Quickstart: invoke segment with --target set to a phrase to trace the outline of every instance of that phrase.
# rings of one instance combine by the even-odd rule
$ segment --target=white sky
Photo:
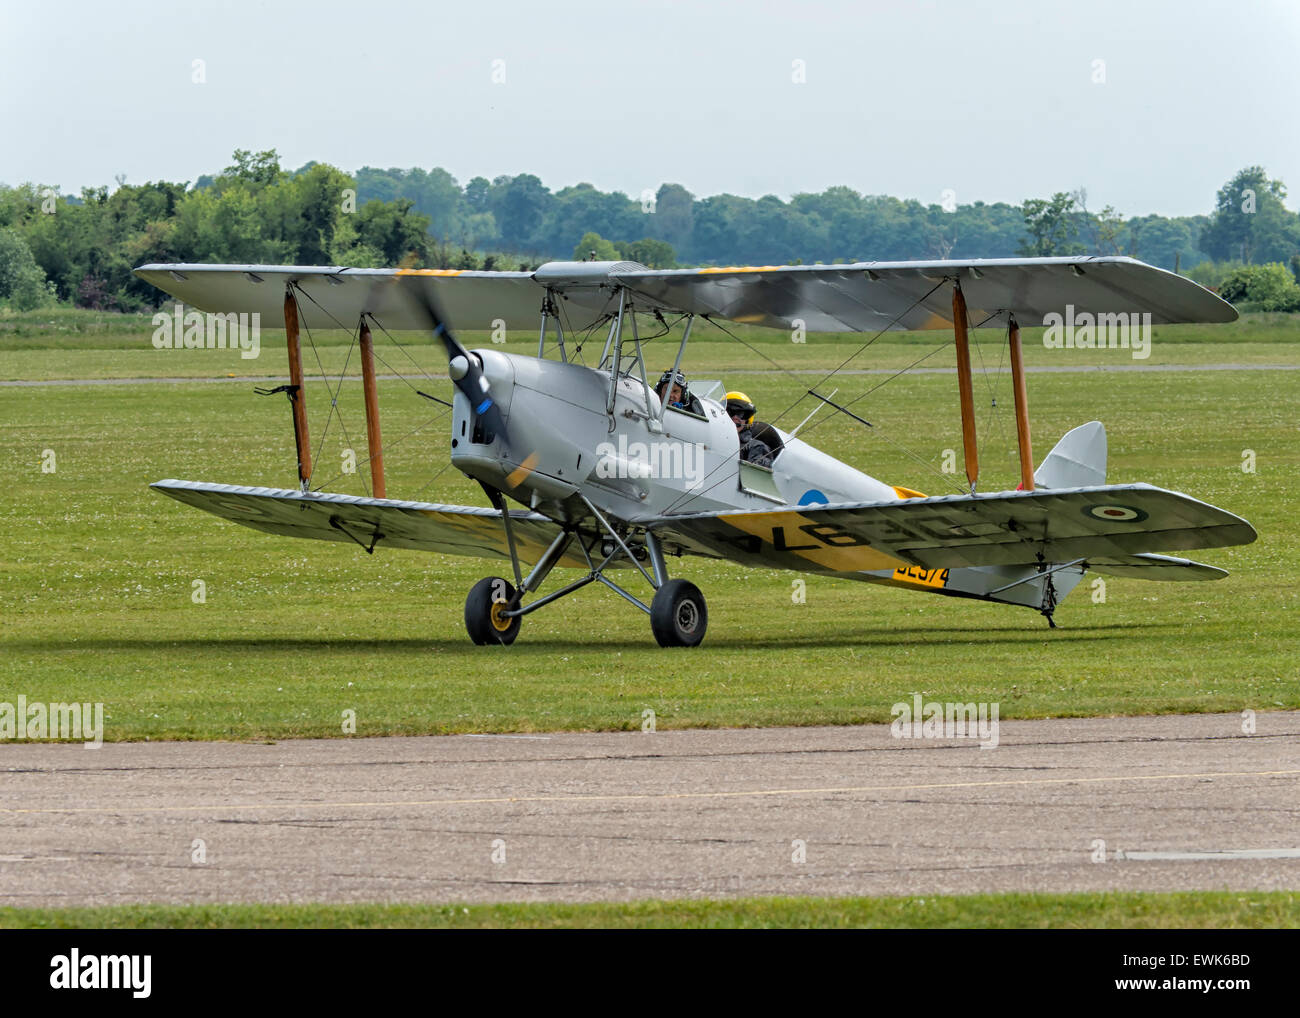
[[[193,179],[228,166],[233,149],[278,149],[288,169],[313,159],[353,170],[363,165],[445,167],[460,180],[532,171],[553,189],[582,181],[635,196],[666,181],[681,183],[699,197],[725,191],[755,197],[817,191],[834,184],[937,203],[950,188],[960,203],[1010,201],[1086,186],[1092,210],[1111,203],[1126,215],[1208,213],[1216,190],[1239,169],[1258,162],[1300,196],[1300,3],[1281,0],[1150,2],[1143,0],[865,1],[844,0],[599,0],[506,0],[356,3],[71,2],[57,5],[0,0],[0,182],[36,181],[74,192],[84,185]],[[205,61],[205,83],[192,82],[194,60]],[[795,60],[804,61],[806,83],[791,81]],[[504,61],[505,83],[491,80],[496,60]]]

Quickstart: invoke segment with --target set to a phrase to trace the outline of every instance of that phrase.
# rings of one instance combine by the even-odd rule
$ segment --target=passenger
[[[755,437],[753,429],[756,407],[746,394],[739,392],[729,392],[726,396],[727,413],[736,426],[740,447],[740,457],[742,461],[770,468],[776,454],[768,444]]]

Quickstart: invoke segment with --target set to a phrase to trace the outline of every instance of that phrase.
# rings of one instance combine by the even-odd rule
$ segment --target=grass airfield
[[[311,905],[129,906],[89,909],[47,910],[0,908],[0,928],[82,929],[86,928],[130,929],[163,927],[193,929],[281,928],[584,929],[710,929],[914,928],[919,929],[1099,929],[1112,928],[1149,929],[1300,928],[1300,896],[1289,892],[1117,893],[1098,894],[1024,894],[833,898],[792,897],[657,901],[614,904],[548,905],[526,904],[421,906],[411,905],[315,906]]]
[[[507,573],[508,564],[275,538],[226,523],[147,491],[160,477],[293,487],[295,454],[287,400],[253,396],[251,380],[211,384],[205,378],[284,375],[283,341],[268,329],[258,360],[230,351],[154,351],[147,323],[71,315],[50,321],[0,319],[0,378],[42,381],[186,376],[192,383],[0,387],[1,446],[10,477],[0,496],[5,552],[0,569],[0,700],[104,702],[105,740],[340,737],[343,711],[355,710],[358,735],[637,729],[650,708],[660,728],[888,722],[892,704],[919,692],[928,699],[1000,702],[1002,719],[1300,708],[1300,641],[1295,640],[1300,373],[1268,370],[1096,371],[1029,375],[1036,460],[1071,426],[1100,418],[1110,433],[1110,481],[1148,481],[1213,503],[1251,520],[1261,537],[1252,545],[1191,554],[1232,573],[1219,583],[1161,584],[1106,576],[1104,598],[1085,581],[1058,609],[1056,632],[1031,611],[697,559],[673,560],[669,570],[698,584],[709,601],[709,634],[700,649],[664,652],[654,644],[647,619],[604,588],[588,588],[528,617],[513,648],[474,648],[463,633],[463,596],[480,576]],[[961,448],[954,377],[943,373],[901,376],[854,405],[876,430],[823,411],[801,437],[883,480],[936,494],[960,490],[959,475],[942,473],[944,450]],[[1157,327],[1150,359],[1135,362],[1128,351],[1050,351],[1026,332],[1029,367],[1300,365],[1300,324],[1281,316],[1250,316],[1229,327]],[[446,465],[448,419],[401,380],[380,385],[390,496],[482,505],[480,489]],[[976,376],[983,491],[1015,487],[1017,467],[1011,394],[1000,333],[979,332],[975,368],[1004,366],[1000,376]],[[783,375],[763,356],[718,335],[702,335],[684,364],[693,378],[720,377],[759,400],[761,418],[773,420],[816,377]],[[323,384],[307,386],[313,444],[320,447],[312,486],[364,495],[365,476],[342,472],[344,450],[365,448],[360,386],[351,380],[339,389],[339,418],[324,426],[329,400]],[[863,343],[860,337],[811,337],[802,345],[774,333],[736,330],[765,356],[792,371],[830,370]],[[939,333],[883,337],[849,367],[898,370],[934,349],[922,367],[951,368],[953,352]],[[403,354],[377,335],[378,353],[419,387],[445,398],[451,390],[438,349],[419,343]],[[1277,907],[1210,909],[1206,924],[1295,925],[1294,897]],[[833,900],[777,916],[817,925],[867,913]],[[337,373],[347,358],[348,336],[316,334],[323,367]],[[880,384],[881,375],[842,375],[830,383],[845,401]],[[1158,925],[1196,924],[1196,910],[1160,905]],[[0,912],[0,925],[58,924],[58,916]],[[714,911],[682,923],[730,925],[735,902]],[[162,926],[186,923],[181,914],[126,909]],[[808,399],[776,422],[789,429],[812,408]],[[954,923],[984,924],[973,903]],[[902,911],[886,914],[885,925],[913,925]],[[794,579],[806,580],[806,601],[796,604]],[[670,363],[675,348],[662,347],[651,363]],[[543,593],[574,575],[557,569]],[[240,925],[273,921],[252,909]],[[505,908],[501,922],[534,922]],[[341,907],[324,921],[349,922]],[[1248,449],[1255,472],[1241,470]]]

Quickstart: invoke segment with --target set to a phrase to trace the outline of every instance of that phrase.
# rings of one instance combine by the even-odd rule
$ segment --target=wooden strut
[[[954,285],[952,305],[963,436],[965,472],[973,495],[975,491],[979,471],[974,409],[973,388],[969,346],[967,308],[958,279]]]
[[[1009,343],[1014,395],[1022,490],[1034,491],[1034,463],[1029,421],[1026,384],[1019,327],[1013,315],[1009,320]]]
[[[290,393],[292,405],[300,490],[307,491],[311,473],[311,461],[299,337],[298,306],[290,283],[286,288],[284,302],[284,313],[291,389]]]
[[[378,410],[372,334],[364,318],[360,324],[360,350],[367,432],[368,451],[371,470],[373,497],[381,499],[386,498],[381,433]]]

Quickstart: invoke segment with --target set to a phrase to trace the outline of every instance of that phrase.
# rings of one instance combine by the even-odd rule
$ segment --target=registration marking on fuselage
[[[909,566],[896,568],[892,576],[895,581],[932,588],[942,589],[946,587],[949,577],[949,568],[943,568],[928,569],[918,566]]]

